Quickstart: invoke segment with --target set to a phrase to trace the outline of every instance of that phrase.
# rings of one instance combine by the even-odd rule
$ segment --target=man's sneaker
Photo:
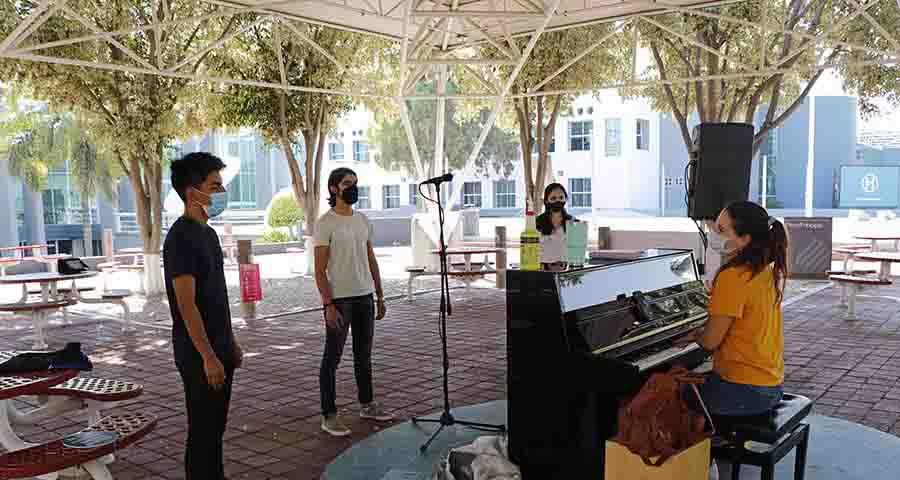
[[[388,421],[394,419],[394,415],[385,411],[381,405],[377,402],[373,402],[361,406],[360,417],[366,419],[373,419],[379,421]]]
[[[322,430],[334,436],[346,436],[351,433],[350,429],[342,423],[336,414],[323,418],[321,426]]]

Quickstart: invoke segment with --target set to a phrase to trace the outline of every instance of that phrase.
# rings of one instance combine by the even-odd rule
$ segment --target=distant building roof
[[[858,143],[875,148],[900,148],[900,130],[875,130],[871,131],[864,131],[860,133],[859,139]]]

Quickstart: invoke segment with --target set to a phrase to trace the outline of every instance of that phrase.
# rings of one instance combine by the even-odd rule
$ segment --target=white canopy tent
[[[656,83],[670,84],[731,78],[744,78],[781,73],[813,72],[834,67],[820,54],[820,63],[797,68],[787,61],[806,51],[822,52],[839,46],[876,55],[874,60],[860,61],[855,65],[896,65],[900,60],[900,41],[894,25],[882,26],[867,12],[872,6],[897,2],[900,9],[900,0],[839,0],[854,10],[850,15],[833,15],[833,23],[816,36],[791,30],[762,16],[756,23],[711,12],[704,8],[743,0],[314,0],[204,0],[216,9],[193,17],[173,19],[168,6],[178,0],[157,0],[152,21],[108,33],[67,7],[67,0],[38,0],[39,6],[0,43],[0,57],[137,73],[187,78],[203,81],[342,95],[385,98],[385,94],[365,89],[342,91],[308,88],[289,84],[282,73],[281,83],[213,76],[202,70],[184,68],[212,49],[222,48],[245,28],[230,33],[174,65],[146,61],[117,42],[116,37],[142,31],[159,32],[208,19],[227,17],[250,12],[262,15],[255,23],[268,22],[283,24],[295,40],[310,43],[334,63],[338,61],[295,26],[297,21],[321,25],[399,42],[400,70],[396,92],[388,97],[398,103],[415,165],[422,166],[407,110],[407,100],[437,100],[435,158],[443,158],[443,111],[447,99],[477,99],[491,101],[493,108],[464,168],[469,172],[504,102],[513,97],[584,93],[584,90],[542,91],[544,85],[615,35],[631,22],[645,22],[723,59],[728,54],[716,51],[655,20],[654,16],[673,13],[713,18],[747,27],[764,42],[767,34],[788,34],[803,40],[779,60],[765,58],[763,47],[758,62],[731,62],[738,67],[729,73],[681,78],[646,78],[637,73],[638,41],[637,29],[633,29],[631,77],[628,81],[603,88],[639,87]],[[511,88],[542,33],[602,22],[617,22],[619,27],[581,52],[567,52],[572,58],[565,66],[525,92],[511,95]],[[108,41],[123,50],[128,58],[121,64],[98,63],[46,54],[49,48],[90,41]],[[883,50],[837,41],[832,36],[857,17],[864,18],[885,38]],[[28,38],[53,15],[61,15],[84,26],[91,33],[42,44]],[[445,94],[448,65],[460,65],[478,79],[483,91]],[[436,72],[440,82],[435,95],[414,95],[416,85],[428,72]],[[489,78],[476,71],[483,65],[508,65],[510,74]],[[503,53],[504,58],[478,58],[471,47],[488,44]],[[448,208],[455,206],[463,186],[459,181],[450,197]]]

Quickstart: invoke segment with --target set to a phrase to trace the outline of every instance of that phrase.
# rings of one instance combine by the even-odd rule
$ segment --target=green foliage
[[[34,99],[48,101],[52,110],[76,110],[85,113],[91,136],[98,144],[108,148],[122,172],[129,176],[135,195],[137,217],[145,247],[152,251],[157,250],[161,241],[162,203],[160,196],[163,148],[173,140],[202,132],[206,126],[205,110],[210,88],[184,79],[7,59],[0,59],[0,81],[27,82],[32,88]],[[117,40],[127,51],[108,41],[85,41],[36,51],[36,53],[84,61],[127,66],[148,64],[154,68],[169,68],[231,31],[237,21],[216,18],[168,29],[158,36],[150,32],[117,36]],[[100,5],[90,0],[69,0],[65,7],[105,31],[152,24],[154,7],[160,21],[193,17],[212,12],[217,7],[201,0],[173,0],[166,2],[168,9],[161,8],[162,3],[151,0],[110,0]],[[34,44],[63,40],[92,33],[69,15],[56,14],[33,33],[27,43]],[[0,2],[0,38],[4,38],[40,4],[32,0]],[[199,71],[205,56],[201,57],[181,68]]]
[[[366,88],[380,78],[377,66],[382,62],[388,47],[386,42],[340,30],[282,20],[279,24],[262,23],[251,27],[212,54],[210,63],[217,72],[237,78],[251,78],[274,83],[282,83],[281,62],[283,58],[284,81],[290,86],[314,89],[349,90]],[[352,99],[345,95],[328,95],[307,91],[227,86],[219,99],[219,121],[227,127],[250,127],[258,129],[266,140],[281,147],[287,158],[296,199],[305,211],[308,225],[312,230],[318,215],[321,171],[325,138],[339,116],[352,108]],[[295,29],[329,53],[340,66],[298,36]]]
[[[272,203],[269,214],[268,225],[273,228],[285,227],[294,228],[297,224],[305,219],[304,211],[299,206],[295,198],[291,196],[281,196],[275,198]]]
[[[77,116],[66,113],[49,112],[45,105],[26,103],[22,95],[29,90],[21,85],[15,91],[10,93],[10,113],[5,121],[0,122],[0,132],[6,140],[10,174],[21,179],[30,190],[38,192],[46,188],[50,169],[65,166],[68,159],[70,170],[77,184],[79,192],[87,198],[93,198],[99,187],[108,198],[113,198],[115,183],[121,175],[121,171],[106,148],[92,137],[84,115]]]
[[[844,88],[857,94],[861,113],[867,117],[878,115],[885,106],[895,108],[900,107],[900,68],[896,62],[889,64],[876,64],[852,66],[851,63],[880,62],[890,57],[878,53],[856,48],[841,60],[838,70],[844,81]],[[896,50],[886,37],[870,22],[864,16],[858,16],[842,29],[838,36],[841,40],[883,51],[894,51],[896,56]],[[900,25],[900,3],[890,0],[884,0],[867,7],[866,13],[888,30],[894,37],[898,38],[897,25]],[[838,15],[843,16],[852,14],[856,7],[853,3],[839,4]],[[880,100],[884,100],[888,105],[883,104]]]
[[[602,37],[620,27],[615,22],[597,24],[545,33],[538,39],[528,61],[521,70],[511,88],[511,94],[537,93],[546,92],[544,96],[518,98],[506,104],[499,121],[500,125],[517,125],[519,134],[520,154],[524,161],[526,192],[535,202],[550,175],[549,149],[556,121],[560,114],[568,109],[576,95],[567,92],[575,90],[585,91],[596,90],[603,86],[618,83],[624,79],[628,70],[621,67],[630,63],[630,47],[623,35],[613,35],[599,48],[594,48],[562,73],[545,82],[549,78],[565,66],[577,55],[588,50]],[[484,80],[495,85],[502,85],[512,72],[513,66],[487,66],[477,70]],[[484,91],[475,75],[460,68],[454,71],[454,78],[466,86],[465,91]],[[479,55],[490,58],[508,58],[493,45],[480,48]],[[462,111],[479,117],[482,106],[469,104]],[[521,37],[514,40],[519,51],[524,51],[529,38]]]
[[[742,65],[754,70],[760,69],[761,62],[766,73],[746,78],[717,78],[701,81],[676,81],[670,84],[657,83],[644,88],[630,89],[627,94],[649,97],[655,109],[673,112],[687,147],[691,142],[688,124],[694,114],[700,122],[733,122],[756,123],[758,110],[764,108],[765,118],[755,133],[754,152],[759,148],[771,130],[784,123],[799,106],[823,72],[812,67],[818,62],[828,64],[839,62],[846,56],[845,47],[830,44],[827,48],[804,48],[821,46],[811,39],[839,21],[841,16],[833,0],[750,0],[702,9],[701,12],[714,13],[753,24],[763,24],[771,29],[783,28],[806,36],[766,32],[748,25],[717,18],[676,13],[649,17],[639,23],[641,44],[652,52],[651,66],[644,75],[672,80],[725,75],[744,71]],[[780,73],[787,69],[793,69],[792,73]]]
[[[425,172],[417,172],[412,157],[405,128],[399,116],[381,116],[376,127],[369,130],[369,141],[380,151],[379,166],[389,171],[401,170],[412,175],[430,177],[437,174],[434,163],[436,127],[436,101],[422,100],[408,102],[410,119],[422,164],[428,166]],[[471,154],[473,147],[481,133],[484,122],[490,112],[483,108],[478,116],[457,115],[457,102],[447,100],[445,110],[444,164],[453,171],[462,169]],[[476,159],[476,174],[487,174],[492,171],[503,176],[511,176],[518,153],[518,139],[514,133],[495,126],[489,133]],[[432,83],[422,83],[417,86],[417,94],[435,94],[436,88]],[[448,82],[448,94],[453,94],[457,88],[453,82]]]
[[[295,240],[291,234],[280,230],[267,230],[260,238],[260,243],[285,243],[290,242]]]

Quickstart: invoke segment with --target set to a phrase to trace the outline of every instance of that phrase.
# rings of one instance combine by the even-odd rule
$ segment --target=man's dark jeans
[[[320,370],[320,395],[323,416],[337,414],[336,399],[336,373],[344,348],[349,330],[352,328],[353,354],[355,376],[358,389],[358,398],[361,404],[370,403],[373,399],[373,387],[371,358],[374,329],[375,306],[372,295],[334,299],[334,303],[343,318],[341,325],[337,328],[326,327],[326,343]]]
[[[223,437],[225,432],[231,395],[234,370],[226,365],[226,381],[221,389],[215,390],[209,386],[202,363],[186,362],[192,365],[179,365],[178,369],[183,381],[188,420],[188,435],[184,458],[186,480],[224,480],[223,457]]]

